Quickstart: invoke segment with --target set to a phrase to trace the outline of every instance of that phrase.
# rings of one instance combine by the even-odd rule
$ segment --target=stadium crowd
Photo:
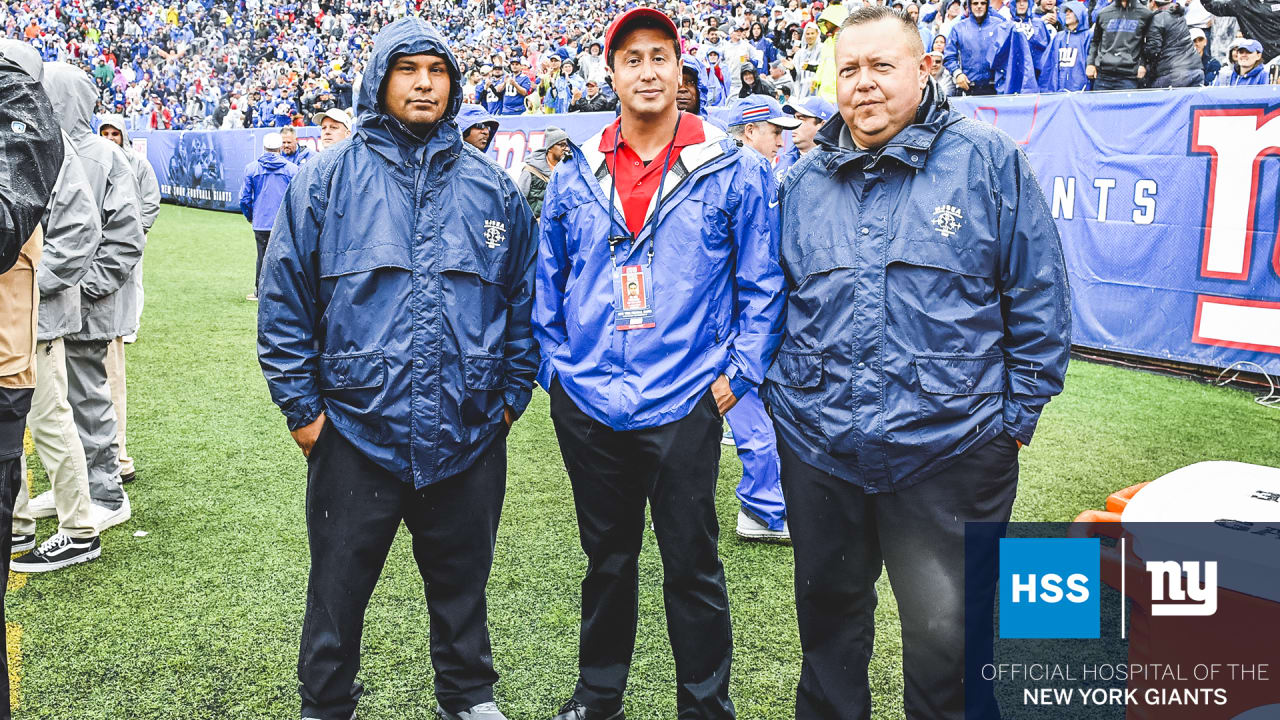
[[[613,110],[616,103],[601,51],[606,22],[626,3],[615,0],[504,0],[320,0],[278,3],[261,0],[176,0],[27,0],[0,5],[0,24],[6,37],[26,39],[49,61],[67,61],[90,72],[100,90],[100,112],[121,113],[130,129],[201,129],[302,125],[330,108],[352,109],[361,72],[378,28],[410,13],[429,18],[446,34],[463,68],[465,98],[495,115]],[[1051,0],[940,0],[935,3],[890,0],[915,19],[925,45],[937,57],[937,78],[945,92],[974,94],[1097,89],[1136,86],[1263,83],[1274,80],[1280,44],[1280,17],[1259,0],[1159,0],[1144,7],[1140,0],[1074,2]],[[772,94],[781,101],[817,94],[834,101],[833,31],[856,3],[821,0],[668,1],[666,11],[678,20],[685,52],[697,61],[713,108],[750,93]],[[1115,20],[1138,20],[1137,26],[1108,24]]]

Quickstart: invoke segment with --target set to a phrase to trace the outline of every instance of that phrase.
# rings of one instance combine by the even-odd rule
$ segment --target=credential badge
[[[953,236],[960,230],[963,217],[961,210],[955,206],[949,205],[937,206],[934,212],[933,223],[939,234],[946,238]]]
[[[505,224],[499,221],[493,220],[485,220],[485,233],[486,243],[489,248],[495,248],[506,240],[506,231]]]

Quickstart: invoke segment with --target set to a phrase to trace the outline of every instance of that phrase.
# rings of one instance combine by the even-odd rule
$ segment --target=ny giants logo
[[[1248,282],[1256,227],[1260,171],[1265,157],[1280,155],[1280,110],[1267,111],[1261,107],[1198,108],[1193,112],[1190,153],[1210,156],[1210,166],[1200,275],[1205,278]],[[1198,298],[1193,340],[1198,343],[1280,354],[1280,303],[1200,294]],[[1272,270],[1280,276],[1280,242],[1275,242],[1272,251]]]

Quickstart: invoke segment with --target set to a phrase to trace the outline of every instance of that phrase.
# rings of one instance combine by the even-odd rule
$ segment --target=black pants
[[[23,436],[34,390],[0,388],[0,559],[0,578],[8,578],[10,561],[13,508],[21,485],[25,480],[22,472]],[[9,675],[8,671],[7,636],[0,639],[0,720],[11,719]],[[4,632],[5,624],[4,601],[6,587],[0,583],[0,633]]]
[[[723,569],[717,550],[719,530],[714,498],[718,474],[722,419],[709,390],[687,417],[661,427],[617,432],[585,415],[557,382],[551,383],[551,415],[573,490],[582,547],[589,562],[583,582],[578,681],[573,697],[590,708],[609,712],[621,706],[635,643],[638,607],[638,559],[643,540],[646,499],[649,504],[664,571],[663,589],[668,630],[676,667],[678,716],[681,720],[734,718],[734,709],[728,694],[732,647],[729,607]]]
[[[796,719],[868,720],[872,713],[867,671],[873,648],[876,584],[882,565],[887,568],[899,610],[902,629],[905,715],[912,720],[964,719],[965,619],[965,521],[1007,522],[1016,492],[1018,469],[1016,441],[1003,433],[934,476],[898,492],[868,495],[855,485],[805,464],[783,441],[778,443],[795,560],[795,592],[803,659],[796,704]]]
[[[257,248],[257,257],[255,275],[255,295],[259,286],[263,259],[265,254],[270,236],[270,230],[254,230],[254,232]]]
[[[996,95],[997,91],[994,85],[990,84],[986,84],[984,85],[972,85],[968,91],[962,91],[962,94],[966,96],[987,96]]]
[[[303,716],[329,720],[349,720],[363,688],[356,681],[365,611],[401,520],[410,529],[416,562],[425,582],[430,624],[430,647],[437,701],[447,710],[455,713],[493,699],[492,686],[498,680],[492,664],[485,596],[506,482],[506,443],[501,437],[473,466],[459,475],[417,490],[366,458],[330,424],[324,426],[309,459],[306,511],[311,562],[298,671]]]

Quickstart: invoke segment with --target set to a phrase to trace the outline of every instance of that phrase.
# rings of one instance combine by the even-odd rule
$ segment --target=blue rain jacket
[[[613,271],[608,238],[628,235],[620,198],[609,208],[611,175],[599,146],[604,130],[573,151],[572,159],[558,165],[548,184],[541,219],[534,326],[542,357],[538,381],[546,388],[558,376],[564,390],[586,414],[618,431],[658,426],[684,418],[719,375],[725,374],[739,399],[762,381],[779,341],[785,296],[777,252],[778,222],[776,185],[769,167],[760,156],[745,152],[713,125],[685,112],[681,123],[702,122],[706,141],[685,147],[665,178],[660,214],[648,218],[634,245],[624,242],[617,247],[617,265],[645,265],[649,243],[656,242],[650,273],[656,328],[621,331],[615,329]]]
[[[1003,432],[1029,444],[1043,405],[1061,390],[1068,359],[1070,327],[1067,278],[1057,228],[1027,159],[1008,136],[986,123],[962,117],[929,91],[916,120],[878,151],[856,150],[838,114],[820,129],[816,146],[788,173],[781,192],[783,215],[781,255],[789,292],[784,339],[764,388],[781,438],[808,463],[874,493],[900,490],[942,469],[968,451]],[[812,198],[824,199],[817,210]]]
[[[1041,57],[1045,49],[1048,45],[1051,37],[1049,30],[1042,18],[1036,16],[1032,10],[1032,3],[1028,2],[1027,14],[1020,16],[1010,7],[1010,17],[1015,29],[1025,37],[1028,42],[1032,56],[1037,62]]]
[[[956,22],[949,31],[943,61],[945,69],[954,77],[959,70],[964,73],[972,85],[978,86],[991,84],[995,82],[991,64],[991,57],[994,48],[1004,41],[1001,26],[1010,22],[997,14],[988,11],[982,23],[977,22],[972,15],[967,15]],[[967,11],[968,0],[964,3]]]
[[[505,433],[504,406],[520,414],[529,401],[538,363],[530,323],[535,252],[531,212],[508,175],[463,140],[453,120],[462,102],[458,65],[435,28],[418,18],[404,18],[379,31],[356,105],[361,118],[353,137],[330,148],[308,164],[290,186],[267,252],[259,294],[259,357],[272,396],[293,430],[308,424],[324,410],[330,424],[372,460],[418,488],[465,471],[490,444]],[[454,84],[445,116],[423,142],[384,111],[377,94],[393,58],[422,52],[444,57]]]
[[[1084,73],[1093,35],[1091,26],[1081,21],[1073,32],[1066,30],[1065,20],[1060,20],[1063,29],[1054,35],[1042,56],[1039,79],[1042,92],[1079,91],[1090,89],[1091,82]],[[1071,9],[1079,20],[1088,16],[1083,3],[1076,0],[1069,0],[1059,8],[1059,17],[1063,15],[1062,10]]]
[[[279,153],[267,152],[246,167],[240,197],[240,209],[245,218],[250,221],[254,230],[263,231],[271,230],[289,184],[299,171],[298,166],[282,157]]]

